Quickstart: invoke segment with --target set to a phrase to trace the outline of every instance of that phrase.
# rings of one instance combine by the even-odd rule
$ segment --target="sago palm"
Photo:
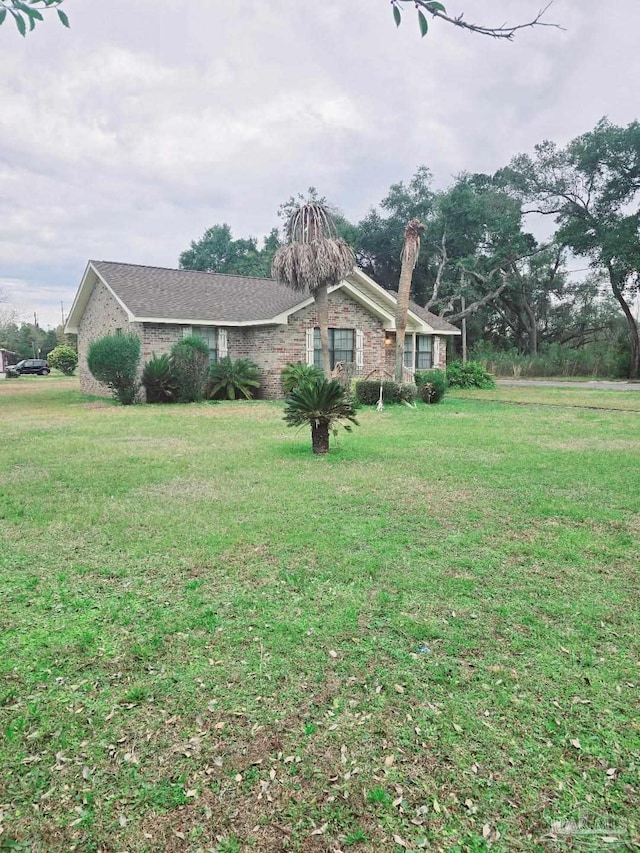
[[[211,399],[226,399],[233,400],[240,398],[251,399],[260,385],[260,375],[257,365],[248,359],[238,359],[234,361],[229,357],[225,357],[210,367],[209,380],[209,395]]]
[[[281,375],[281,381],[285,392],[289,394],[301,385],[315,382],[323,378],[324,375],[322,370],[314,365],[309,365],[305,363],[289,363],[283,369]]]
[[[358,424],[353,403],[340,383],[335,380],[322,379],[315,382],[300,385],[286,398],[285,405],[284,418],[289,426],[302,426],[309,423],[311,429],[313,454],[326,454],[329,449],[329,432],[336,434],[338,426],[342,425],[347,431],[351,431],[351,424]]]
[[[146,392],[146,399],[148,403],[165,403],[175,400],[178,390],[178,385],[173,373],[173,369],[169,355],[165,354],[158,356],[153,354],[149,362],[145,364],[142,375],[142,382]]]
[[[331,374],[328,334],[328,287],[338,283],[353,270],[355,263],[355,253],[345,241],[337,237],[336,230],[328,208],[323,204],[310,201],[299,206],[291,215],[286,226],[287,243],[278,249],[272,262],[272,274],[275,279],[302,293],[309,292],[316,300],[318,325],[320,329],[324,377],[330,380]]]

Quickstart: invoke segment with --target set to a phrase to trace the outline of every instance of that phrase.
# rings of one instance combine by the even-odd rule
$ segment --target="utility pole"
[[[64,328],[65,322],[64,305],[62,299],[60,303],[61,307],[61,323]]]
[[[36,312],[34,312],[34,333],[32,339],[33,358],[38,358],[38,354],[36,351],[36,340],[38,325]]]

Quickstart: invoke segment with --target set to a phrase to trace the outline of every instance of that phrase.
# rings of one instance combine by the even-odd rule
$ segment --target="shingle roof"
[[[409,302],[409,309],[428,324],[436,331],[451,332],[460,332],[457,328],[442,318],[428,311],[411,300]],[[396,300],[398,295],[397,291],[388,291]]]
[[[91,261],[94,267],[134,316],[142,318],[173,319],[188,319],[213,322],[257,322],[269,320],[291,309],[306,299],[309,294],[296,292],[272,279],[257,278],[187,270],[182,270],[100,261]]]
[[[92,265],[134,317],[170,321],[174,320],[220,323],[265,323],[290,311],[309,297],[310,293],[299,293],[272,279],[260,278],[102,261],[90,261]],[[443,319],[410,301],[410,310],[436,331],[459,334],[459,330]],[[392,290],[386,292],[395,299],[398,294]]]

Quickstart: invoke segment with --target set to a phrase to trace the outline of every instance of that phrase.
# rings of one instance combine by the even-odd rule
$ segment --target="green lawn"
[[[0,382],[0,574],[3,606],[0,612],[0,849],[35,853],[176,851],[481,851],[630,850],[638,844],[640,744],[638,619],[640,546],[640,394],[536,388],[450,394],[440,406],[361,411],[361,424],[324,458],[312,457],[309,434],[285,429],[279,404],[247,403],[125,408],[83,397],[74,382],[50,377]]]

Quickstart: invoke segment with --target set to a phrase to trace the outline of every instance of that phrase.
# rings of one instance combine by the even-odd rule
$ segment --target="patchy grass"
[[[501,402],[511,404],[523,404],[568,407],[579,407],[601,409],[640,411],[640,390],[600,390],[582,387],[577,381],[575,388],[544,387],[532,385],[528,387],[522,386],[501,386],[487,391],[473,390],[465,391],[465,399],[474,399],[488,403]],[[457,396],[458,392],[455,388],[449,392],[449,396]]]
[[[50,379],[0,384],[4,444],[0,460],[0,571],[3,599],[0,657],[0,848],[45,853],[73,851],[391,851],[428,849],[468,851],[627,850],[637,843],[639,737],[638,713],[639,415],[606,410],[635,404],[633,394],[559,389],[516,389],[451,395],[439,406],[360,411],[361,426],[322,459],[310,453],[310,436],[285,429],[277,404],[249,403],[127,408],[89,405],[73,382]],[[571,408],[595,400],[603,410]]]

